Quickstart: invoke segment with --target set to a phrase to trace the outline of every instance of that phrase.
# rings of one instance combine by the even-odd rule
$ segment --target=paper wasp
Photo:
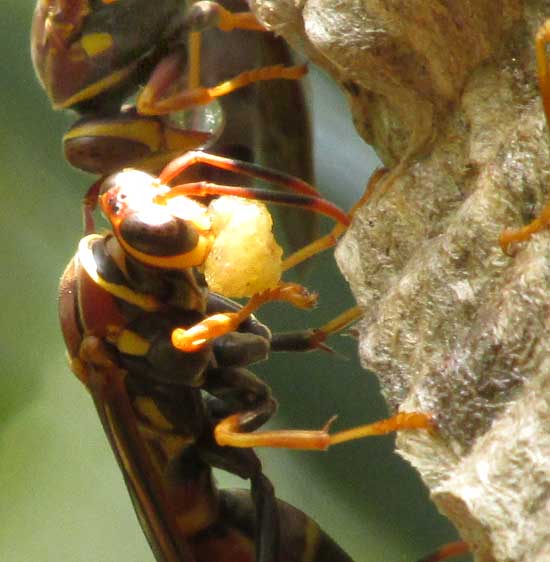
[[[289,66],[293,61],[286,45],[258,24],[243,0],[223,0],[224,6],[211,2],[188,3],[184,0],[124,0],[93,2],[86,0],[41,0],[36,4],[31,39],[32,56],[36,72],[55,109],[75,109],[82,117],[65,135],[63,141],[66,158],[73,166],[102,176],[129,166],[156,173],[174,156],[187,150],[208,147],[216,140],[216,153],[265,164],[309,180],[312,175],[309,122],[299,78],[305,73],[305,66]],[[316,223],[312,216],[292,210],[279,217],[291,246],[298,247],[315,235]],[[122,105],[143,85],[134,104]],[[200,110],[195,106],[206,103],[210,99],[217,100]],[[262,81],[288,77],[265,86]],[[289,102],[293,109],[292,120],[287,115]],[[241,87],[260,81],[254,89]],[[95,204],[88,197],[85,204]]]
[[[272,279],[242,289],[254,296],[243,307],[212,291],[205,283],[206,262],[222,232],[213,228],[212,205],[219,206],[221,199],[207,207],[190,198],[208,194],[224,194],[298,206],[328,215],[345,226],[350,218],[298,180],[242,162],[200,153],[189,153],[165,167],[158,180],[141,172],[127,170],[105,180],[99,200],[113,233],[89,236],[80,241],[79,250],[61,279],[60,316],[73,370],[90,392],[123,473],[140,522],[159,562],[304,560],[306,546],[311,560],[350,560],[310,519],[286,504],[277,501],[252,447],[260,446],[317,449],[364,436],[398,430],[433,427],[429,416],[415,412],[403,413],[377,423],[330,435],[327,426],[319,431],[256,431],[275,413],[276,405],[268,386],[244,368],[276,351],[304,351],[320,348],[329,334],[340,329],[350,318],[344,317],[317,330],[275,335],[250,314],[264,302],[280,299],[297,306],[310,306],[316,299],[302,287]],[[299,193],[292,194],[193,182],[169,188],[165,184],[198,162],[278,182]],[[251,481],[251,496],[217,491],[210,475],[211,466],[227,470]],[[293,264],[313,254],[311,246],[291,260]],[[234,281],[220,280],[221,291],[230,292]],[[260,241],[263,229],[254,217],[251,223]],[[252,251],[252,242],[243,250],[241,241],[239,260]],[[261,271],[275,258],[271,252],[260,265]],[[226,277],[225,267],[213,277]]]
[[[147,170],[157,171],[176,154],[210,144],[219,134],[222,128],[219,115],[202,130],[193,123],[181,124],[172,114],[208,103],[255,82],[278,79],[296,80],[305,74],[305,67],[276,64],[242,72],[209,87],[201,86],[200,35],[207,29],[266,31],[249,11],[232,13],[218,3],[204,1],[188,4],[181,0],[105,0],[95,2],[88,0],[39,0],[35,9],[31,39],[32,56],[36,72],[55,109],[73,109],[83,117],[65,134],[63,142],[67,159],[74,166],[99,175],[110,173],[129,165]],[[226,56],[206,69],[210,79],[234,63]],[[122,106],[142,86],[134,105]],[[283,62],[290,60],[282,53]]]

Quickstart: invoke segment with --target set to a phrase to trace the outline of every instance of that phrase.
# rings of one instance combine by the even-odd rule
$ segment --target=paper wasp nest
[[[401,453],[420,471],[441,511],[453,521],[480,561],[548,562],[550,551],[550,231],[544,231],[522,246],[513,258],[503,254],[497,240],[502,229],[527,224],[550,197],[550,171],[549,140],[536,83],[534,37],[539,25],[550,15],[550,2],[504,0],[406,1],[306,0],[299,5],[281,0],[256,0],[254,9],[264,23],[302,49],[311,60],[325,68],[346,90],[358,130],[377,150],[385,165],[394,171],[394,182],[362,209],[337,252],[339,262],[367,316],[360,326],[360,352],[364,366],[378,374],[389,406],[433,412],[441,429],[438,435],[402,434],[398,441]]]

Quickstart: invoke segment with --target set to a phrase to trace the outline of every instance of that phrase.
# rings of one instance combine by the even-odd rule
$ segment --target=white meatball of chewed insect
[[[247,297],[264,290],[276,286],[281,277],[282,257],[282,250],[275,240],[272,230],[273,222],[269,212],[263,203],[230,196],[225,196],[213,201],[209,208],[215,240],[204,265],[204,272],[209,289],[225,296],[234,298]]]

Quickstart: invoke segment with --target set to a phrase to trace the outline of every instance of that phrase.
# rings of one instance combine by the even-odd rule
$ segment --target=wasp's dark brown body
[[[90,238],[86,243],[102,280],[153,296],[163,304],[161,310],[149,311],[117,298],[90,278],[81,265],[82,249],[74,258],[64,274],[61,286],[60,309],[65,338],[75,369],[90,391],[121,469],[144,531],[159,562],[185,562],[320,561],[349,562],[349,557],[306,516],[291,506],[275,499],[272,486],[262,471],[260,462],[253,450],[218,446],[213,438],[213,428],[221,418],[243,409],[251,411],[249,430],[259,427],[274,410],[275,404],[267,386],[246,369],[247,364],[264,359],[270,351],[272,339],[268,329],[252,317],[239,330],[217,339],[197,353],[187,354],[174,349],[170,343],[170,334],[175,327],[193,324],[208,314],[237,308],[235,304],[208,291],[191,272],[159,272],[139,264],[126,255],[119,265],[110,253],[117,245],[112,235]],[[252,492],[219,491],[210,475],[213,466],[250,480]],[[131,339],[142,341],[144,346],[135,345]]]

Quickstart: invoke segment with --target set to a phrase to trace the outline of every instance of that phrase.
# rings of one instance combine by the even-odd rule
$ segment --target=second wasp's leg
[[[535,40],[537,67],[540,94],[542,99],[547,125],[548,126],[550,122],[550,71],[548,55],[548,48],[550,44],[550,18],[542,24],[537,33]],[[533,234],[550,227],[550,202],[544,206],[540,214],[532,222],[521,228],[515,229],[507,229],[502,232],[499,238],[499,242],[503,251],[510,254],[510,248],[513,244],[523,242],[529,240]]]
[[[176,348],[186,352],[198,351],[210,340],[233,331],[254,312],[264,304],[271,301],[284,301],[298,308],[310,308],[316,304],[317,295],[310,293],[303,286],[292,283],[281,283],[274,288],[266,290],[253,296],[246,305],[236,312],[230,312],[217,314],[207,317],[201,322],[187,329],[181,328],[175,329],[172,334],[172,344]]]
[[[171,94],[166,94],[171,86],[175,83],[174,77],[179,77],[181,73],[180,57],[176,54],[170,54],[158,64],[146,85],[138,97],[136,105],[139,113],[143,115],[160,115],[188,109],[195,106],[206,105],[215,99],[226,95],[236,90],[258,82],[278,79],[297,80],[303,77],[308,70],[304,65],[285,67],[280,65],[263,67],[244,72],[231,79],[211,87],[203,87],[185,88]]]
[[[249,11],[243,12],[231,12],[226,9],[219,3],[210,1],[200,1],[194,3],[188,10],[186,18],[187,24],[197,31],[215,27],[223,31],[231,31],[236,29],[265,32],[268,31],[257,19],[253,13]]]
[[[174,66],[175,57],[170,55],[159,63],[138,99],[137,106],[140,114],[163,114],[186,109],[194,106],[206,104],[217,98],[259,81],[279,79],[300,79],[306,72],[305,65],[286,67],[279,65],[260,68],[242,73],[229,80],[208,88],[200,86],[200,32],[209,28],[217,28],[223,31],[230,31],[236,29],[255,31],[266,31],[251,12],[231,13],[218,3],[205,1],[193,3],[186,17],[185,26],[190,29],[189,51],[188,86],[178,91],[168,93],[167,74],[182,74]]]
[[[504,253],[512,255],[511,246],[514,244],[527,241],[532,237],[532,235],[550,227],[550,203],[545,205],[539,216],[535,218],[532,222],[518,229],[507,229],[502,232],[499,238],[499,243]]]

